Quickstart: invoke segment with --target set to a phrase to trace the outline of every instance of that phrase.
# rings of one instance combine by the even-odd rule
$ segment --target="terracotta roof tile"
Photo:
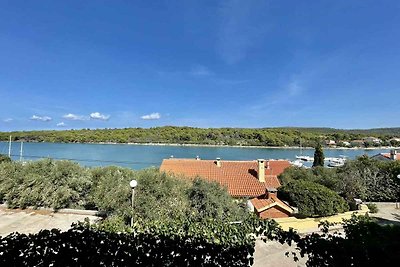
[[[390,153],[379,153],[386,158],[391,159]],[[396,160],[400,160],[400,153],[397,153],[396,156]]]
[[[276,204],[287,210],[291,212],[293,212],[293,209],[288,205],[282,201],[280,200],[275,196],[271,196],[268,198],[262,198],[264,197],[255,198],[251,199],[251,202],[255,209],[259,212],[267,209],[275,204]]]
[[[257,161],[225,161],[221,160],[221,166],[218,167],[215,160],[178,159],[164,159],[159,170],[165,172],[172,173],[176,175],[182,175],[190,178],[194,178],[198,176],[209,181],[215,181],[226,187],[228,191],[232,196],[239,197],[253,197],[265,194],[266,188],[271,187],[279,188],[280,184],[277,176],[286,168],[290,166],[289,161],[275,160],[266,161],[265,176],[266,183],[260,182],[257,177],[258,164]]]

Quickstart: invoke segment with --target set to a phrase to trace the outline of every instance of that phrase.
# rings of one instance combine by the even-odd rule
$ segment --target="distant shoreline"
[[[300,150],[300,146],[261,146],[239,145],[223,145],[201,144],[190,144],[168,143],[139,143],[131,142],[127,143],[107,142],[81,142],[83,143],[77,142],[37,142],[23,141],[29,143],[47,143],[70,144],[89,144],[112,145],[129,145],[152,146],[161,146],[184,147],[204,147],[227,148],[253,148],[276,149],[283,149],[296,150]],[[367,148],[359,147],[324,147],[324,150],[381,150],[400,149],[396,147],[391,147],[386,146],[382,147],[371,147]],[[314,147],[301,147],[301,149],[314,149]],[[0,143],[9,143],[6,141],[0,141]],[[19,143],[19,141],[13,141],[13,143]]]

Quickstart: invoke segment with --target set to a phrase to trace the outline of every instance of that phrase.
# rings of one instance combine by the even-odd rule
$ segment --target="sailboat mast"
[[[20,160],[22,163],[23,155],[22,157],[23,153],[23,142],[21,142],[20,153]]]
[[[300,155],[302,155],[302,149],[301,136],[300,137]]]
[[[11,158],[11,140],[12,136],[10,135],[9,139],[9,143],[8,156],[9,157]]]

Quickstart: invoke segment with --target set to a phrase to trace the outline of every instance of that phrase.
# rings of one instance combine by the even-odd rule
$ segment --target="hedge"
[[[309,217],[312,216],[328,216],[343,212],[348,211],[349,207],[345,200],[335,192],[322,185],[313,182],[302,180],[294,180],[279,189],[279,193],[282,198],[288,200],[290,204],[297,207],[299,214]]]
[[[49,230],[43,230],[36,234],[24,234],[14,233],[0,239],[0,266],[248,266],[253,263],[254,241],[243,244],[239,243],[232,245],[210,243],[201,238],[197,238],[176,235],[172,236],[156,235],[149,233],[115,233],[92,228],[84,224],[73,225],[70,230],[63,232],[57,229]]]

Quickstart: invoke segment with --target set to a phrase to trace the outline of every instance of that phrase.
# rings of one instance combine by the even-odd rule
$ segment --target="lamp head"
[[[131,180],[130,183],[129,182],[131,188],[133,189],[137,187],[137,181],[135,180]]]

